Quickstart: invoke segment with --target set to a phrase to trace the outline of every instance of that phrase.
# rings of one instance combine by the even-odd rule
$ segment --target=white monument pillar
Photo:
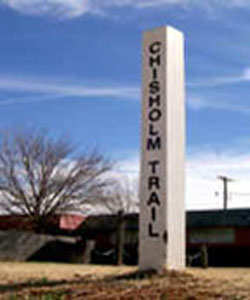
[[[143,89],[142,122],[141,161],[140,196],[140,226],[139,249],[139,270],[153,269],[159,271],[166,269],[181,269],[185,267],[185,214],[184,189],[185,124],[184,83],[184,38],[181,32],[171,27],[163,27],[144,33],[143,42]]]

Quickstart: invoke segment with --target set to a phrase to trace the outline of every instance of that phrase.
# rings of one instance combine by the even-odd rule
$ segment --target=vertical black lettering
[[[152,71],[152,77],[155,81],[157,79],[158,75],[158,69],[157,68],[153,68]]]
[[[151,56],[149,59],[149,65],[152,69],[156,64],[156,66],[160,66],[161,64],[161,56],[159,55],[155,57]]]
[[[160,82],[155,80],[151,82],[150,82],[149,86],[150,90],[149,89],[150,94],[154,95],[160,91]]]
[[[148,232],[150,237],[159,237],[159,233],[153,231],[153,227],[152,223],[149,223],[148,228]]]
[[[153,109],[149,112],[149,116],[148,116],[150,121],[155,122],[159,120],[161,118],[162,114],[162,113],[159,109],[155,108]]]
[[[149,46],[149,51],[151,54],[155,54],[160,52],[161,48],[161,42],[157,41],[153,43]]]
[[[160,164],[160,161],[156,160],[152,161],[149,161],[148,163],[151,167],[151,172],[154,174],[156,174],[157,170],[156,171],[156,166]]]
[[[152,207],[151,210],[151,217],[152,221],[155,221],[156,219],[156,207]]]
[[[160,189],[160,178],[157,176],[150,176],[148,179],[148,190],[151,190],[154,186],[156,189]]]
[[[147,145],[146,146],[148,151],[152,150],[161,149],[161,138],[158,136],[154,138],[148,138],[147,143]]]
[[[153,191],[150,195],[149,199],[147,203],[148,206],[152,204],[158,204],[156,205],[160,206],[160,200],[157,193]]]
[[[159,131],[155,130],[154,124],[149,124],[149,135],[150,135],[154,136],[159,135]]]
[[[160,106],[160,96],[158,93],[155,97],[155,98],[152,96],[149,97],[149,107],[152,107],[155,103],[155,105]]]

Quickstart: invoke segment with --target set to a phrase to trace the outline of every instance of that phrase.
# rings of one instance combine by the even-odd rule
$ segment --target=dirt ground
[[[184,299],[188,300],[217,299],[232,299],[236,300],[245,299],[250,299],[250,269],[215,268],[201,269],[189,268],[182,272],[169,272],[160,275],[152,274],[140,274],[135,267],[117,267],[107,266],[77,265],[38,263],[0,263],[0,299],[33,299],[49,300],[56,299],[140,299],[146,299],[175,300]]]

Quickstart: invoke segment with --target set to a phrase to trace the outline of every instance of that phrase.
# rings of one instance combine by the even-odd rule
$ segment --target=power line
[[[250,197],[250,193],[242,193],[234,192],[230,192],[230,195],[235,196],[242,197],[246,197],[244,196]]]

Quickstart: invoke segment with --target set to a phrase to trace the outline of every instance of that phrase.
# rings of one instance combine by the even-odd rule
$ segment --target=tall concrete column
[[[153,269],[160,271],[165,268],[170,269],[181,269],[185,267],[185,218],[184,185],[185,127],[184,80],[184,38],[181,32],[171,27],[163,27],[144,33],[143,39],[143,83],[142,124],[140,190],[140,226],[139,249],[139,266],[141,270]]]

